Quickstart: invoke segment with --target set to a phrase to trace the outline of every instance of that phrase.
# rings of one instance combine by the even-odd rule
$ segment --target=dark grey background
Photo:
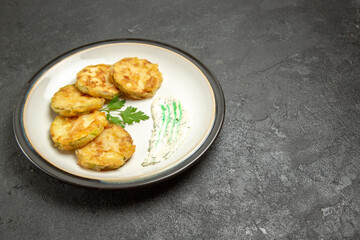
[[[0,101],[1,106],[0,167],[0,238],[9,239],[323,239],[356,239],[360,237],[360,136],[360,1],[288,0],[204,1],[2,1],[0,3]],[[60,182],[46,175],[30,163],[17,146],[12,129],[13,106],[24,84],[47,62],[66,51],[87,43],[107,39],[128,37],[152,39],[170,44],[189,52],[205,64],[216,75],[224,90],[227,108],[225,121],[222,131],[210,150],[194,167],[175,178],[154,186],[136,190],[108,191],[80,188]]]

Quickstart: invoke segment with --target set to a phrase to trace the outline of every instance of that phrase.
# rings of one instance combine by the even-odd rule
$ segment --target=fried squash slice
[[[74,116],[78,116],[80,115],[89,113],[93,111],[101,109],[105,102],[104,98],[93,97],[83,93],[76,88],[74,84],[72,84],[61,88],[55,93],[51,100],[51,109],[60,115],[68,117]]]
[[[98,111],[94,111],[94,112],[76,117],[69,117],[57,116],[50,126],[50,133],[55,146],[61,150],[71,150],[82,147],[99,135],[104,129],[108,124],[107,120],[104,113]]]
[[[121,127],[113,124],[109,124],[109,126],[96,138],[83,147],[76,150],[75,152],[78,160],[78,164],[83,167],[97,171],[108,170],[113,170],[119,168],[125,164],[131,157],[135,151],[135,146],[131,137],[127,131]]]
[[[154,64],[145,59],[140,59],[136,57],[131,58],[125,58],[117,62],[112,66],[111,70],[111,74],[112,80],[117,87],[124,96],[135,99],[140,99],[149,98],[153,96],[162,84],[163,78],[162,74],[158,68],[158,64]]]
[[[111,65],[101,64],[96,65],[90,65],[82,69],[77,75],[76,87],[82,92],[95,97],[100,97],[111,100],[115,96],[119,94],[119,89],[115,86],[110,78],[110,71]]]

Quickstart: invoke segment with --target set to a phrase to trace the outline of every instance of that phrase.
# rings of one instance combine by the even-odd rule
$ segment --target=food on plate
[[[151,106],[152,117],[154,122],[154,125],[150,142],[149,152],[147,158],[143,161],[142,166],[147,166],[151,165],[156,164],[164,160],[169,158],[178,148],[183,141],[189,129],[189,118],[187,112],[183,108],[180,101],[171,96],[166,96],[164,97],[160,97],[154,100]]]
[[[126,99],[119,99],[119,96],[135,99],[151,98],[162,84],[163,77],[156,64],[152,63],[145,59],[134,57],[130,58],[124,58],[113,65],[100,64],[87,66],[77,73],[75,84],[66,85],[58,90],[51,99],[51,109],[60,115],[55,118],[50,127],[50,134],[55,146],[61,150],[74,150],[80,166],[97,171],[118,169],[122,166],[131,158],[135,151],[133,140],[129,133],[124,129],[125,125],[130,125],[150,118],[146,114],[135,107],[128,106],[124,109]],[[185,134],[187,125],[187,119],[182,110],[180,102],[172,97],[158,99],[152,106],[152,114],[155,121],[150,153],[143,166],[154,164],[161,160],[169,157],[176,149]],[[105,99],[110,100],[104,108]]]
[[[108,122],[106,118],[104,113],[98,111],[94,111],[94,112],[76,117],[71,117],[57,116],[50,126],[50,133],[55,146],[61,150],[70,150],[75,149],[81,147],[85,145],[99,135],[104,129],[104,127],[108,125]]]
[[[135,146],[132,139],[130,135],[126,130],[119,126],[113,124],[109,124],[109,126],[103,130],[103,132],[96,138],[83,147],[76,150],[75,152],[78,159],[78,164],[83,167],[98,171],[105,170],[111,170],[116,169],[124,165],[131,157],[135,151]]]
[[[115,86],[110,78],[110,71],[111,65],[101,64],[96,65],[90,65],[84,68],[78,72],[77,76],[76,87],[82,92],[90,95],[94,97],[100,97],[111,100],[115,96],[119,94],[119,89]]]
[[[51,106],[52,110],[58,113],[59,115],[68,117],[73,116],[78,116],[82,114],[86,114],[91,112],[97,110],[101,109],[105,102],[104,98],[93,97],[83,93],[73,84],[61,88],[55,93],[51,100]]]
[[[159,88],[163,80],[162,74],[158,68],[158,64],[154,64],[145,59],[140,59],[136,57],[132,57],[130,58],[125,58],[117,62],[112,66],[111,71],[112,80],[117,87],[124,96],[135,99],[140,99],[149,98],[153,96]]]

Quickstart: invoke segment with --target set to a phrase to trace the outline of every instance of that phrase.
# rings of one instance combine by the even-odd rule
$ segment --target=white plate
[[[116,39],[89,44],[70,51],[56,58],[41,69],[27,84],[15,108],[14,117],[14,132],[20,147],[28,158],[41,169],[56,178],[78,185],[101,188],[123,188],[144,185],[162,180],[172,176],[188,168],[208,149],[220,131],[223,122],[225,108],[224,97],[219,83],[206,67],[192,56],[181,50],[163,43],[153,41],[137,39]],[[180,100],[184,108],[190,115],[190,130],[185,140],[175,153],[167,160],[155,165],[144,167],[141,164],[146,157],[153,124],[151,119],[125,127],[133,139],[136,146],[136,151],[130,160],[122,167],[114,171],[97,172],[80,167],[77,163],[74,152],[64,153],[54,147],[49,132],[50,125],[56,115],[50,108],[50,101],[55,92],[61,87],[75,82],[77,73],[87,65],[104,63],[105,64],[112,64],[125,57],[133,57],[144,58],[159,65],[159,69],[163,75],[163,83],[153,98],[142,100],[127,100],[126,105],[133,106],[151,116],[150,105],[155,98],[163,96],[171,95]]]

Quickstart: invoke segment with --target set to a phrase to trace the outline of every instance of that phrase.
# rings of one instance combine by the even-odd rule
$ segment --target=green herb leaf
[[[119,98],[117,94],[108,104],[105,108],[104,108],[99,111],[104,111],[107,113],[106,116],[107,120],[111,123],[116,124],[124,128],[126,123],[127,124],[131,124],[134,122],[140,122],[140,120],[145,120],[150,118],[141,111],[137,111],[137,108],[129,106],[124,111],[120,111],[121,108],[124,107],[126,100],[119,100]],[[120,117],[114,116],[113,116],[109,113],[113,111],[117,111],[120,115]]]
[[[110,113],[107,113],[106,117],[109,122],[120,126],[124,128],[125,126],[124,127],[124,123],[119,117],[115,117],[111,115],[110,114]]]
[[[120,116],[121,114],[124,123],[127,124],[131,124],[134,122],[140,122],[140,120],[146,120],[150,118],[141,111],[137,111],[137,108],[129,106],[124,111],[120,111]]]
[[[111,111],[112,110],[118,110],[122,108],[125,104],[126,100],[119,100],[118,95],[116,95],[108,104],[106,108],[106,109]]]

